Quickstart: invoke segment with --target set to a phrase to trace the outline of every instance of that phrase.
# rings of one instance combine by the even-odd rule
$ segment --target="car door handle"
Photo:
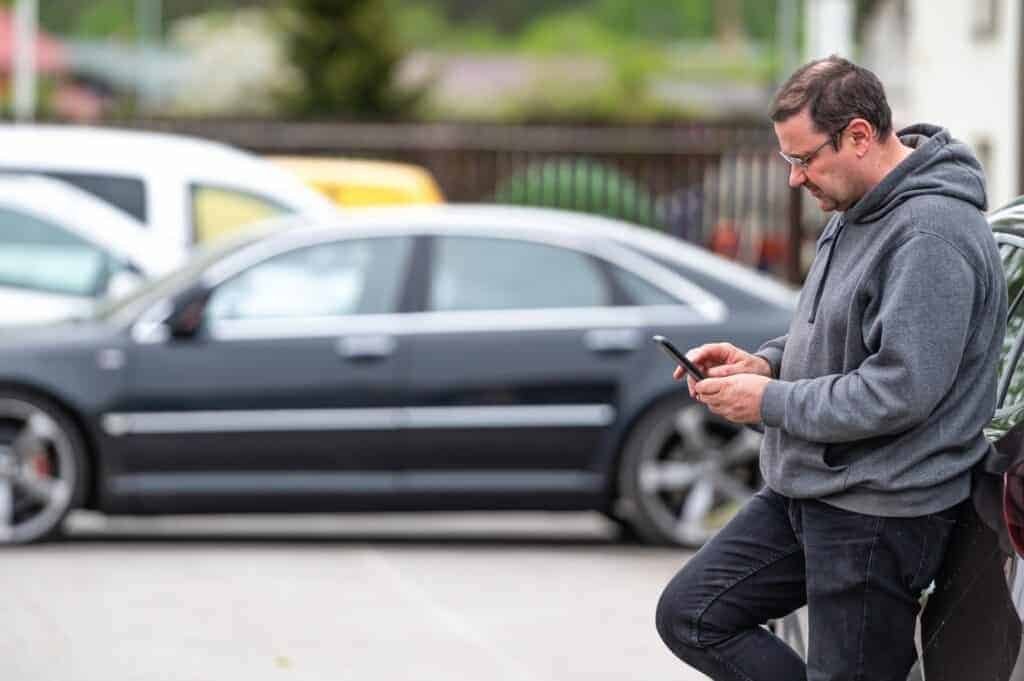
[[[583,340],[585,347],[594,352],[627,352],[635,350],[639,347],[641,335],[637,329],[629,328],[622,329],[597,329],[589,330],[584,333]]]
[[[394,337],[387,335],[360,335],[339,338],[335,344],[335,349],[338,354],[348,360],[382,359],[390,356],[394,353],[397,343]]]

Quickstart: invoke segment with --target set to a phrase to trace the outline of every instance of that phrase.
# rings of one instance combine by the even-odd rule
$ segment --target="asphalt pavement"
[[[49,544],[0,550],[0,618],[9,625],[0,640],[0,679],[7,681],[277,681],[577,681],[695,681],[706,678],[684,667],[660,643],[652,621],[659,590],[691,554],[686,551],[619,543],[613,527],[598,514],[529,514],[452,514],[114,519],[80,513],[69,522],[69,538]]]

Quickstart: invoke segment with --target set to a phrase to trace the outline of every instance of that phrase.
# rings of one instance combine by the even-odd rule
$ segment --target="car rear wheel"
[[[80,502],[84,494],[87,465],[83,440],[75,425],[62,410],[48,400],[24,393],[0,391],[0,545],[21,544],[42,540],[56,533],[69,510]]]
[[[757,462],[761,436],[751,429],[733,424],[712,414],[704,406],[688,401],[672,400],[655,408],[637,423],[625,442],[619,470],[620,514],[647,541],[654,543],[672,543],[690,547],[700,546],[718,531],[740,506],[751,497],[759,481]]]

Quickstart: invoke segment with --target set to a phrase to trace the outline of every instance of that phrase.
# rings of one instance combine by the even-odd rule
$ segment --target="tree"
[[[415,102],[415,95],[400,92],[395,85],[395,74],[402,55],[391,21],[387,3],[383,0],[292,0],[290,7],[281,14],[285,55],[298,74],[297,82],[282,97],[284,106],[290,114],[306,117],[345,116],[356,118],[395,118],[407,113]]]

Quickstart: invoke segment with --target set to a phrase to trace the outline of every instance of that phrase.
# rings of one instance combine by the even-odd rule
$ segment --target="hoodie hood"
[[[982,211],[987,210],[984,174],[980,163],[966,144],[952,138],[947,129],[928,124],[917,124],[901,129],[897,134],[902,142],[915,150],[876,186],[845,212],[845,221],[852,223],[867,223],[876,221],[910,198],[921,195],[941,195],[967,202]]]
[[[897,132],[902,143],[915,150],[883,178],[884,179],[844,213],[838,213],[823,232],[818,245],[831,241],[822,278],[816,288],[813,305],[808,318],[808,323],[814,323],[827,282],[834,252],[847,224],[870,224],[880,221],[896,208],[913,197],[924,195],[953,198],[964,202],[983,212],[988,208],[982,167],[967,145],[952,138],[947,129],[927,124],[915,124]]]

